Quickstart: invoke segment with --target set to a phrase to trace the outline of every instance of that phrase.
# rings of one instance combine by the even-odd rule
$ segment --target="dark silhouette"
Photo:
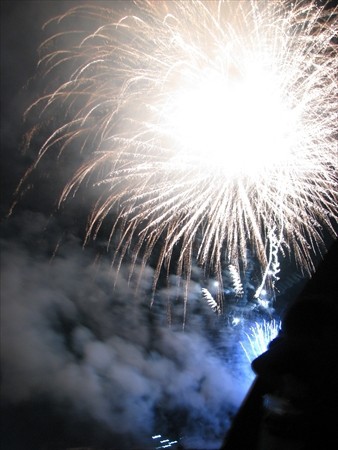
[[[222,446],[222,450],[336,450],[338,446],[338,297],[337,293],[338,267],[338,242],[336,241],[315,274],[296,301],[288,309],[282,322],[282,329],[277,338],[271,342],[267,351],[253,361],[252,367],[257,376],[252,387],[238,412]]]

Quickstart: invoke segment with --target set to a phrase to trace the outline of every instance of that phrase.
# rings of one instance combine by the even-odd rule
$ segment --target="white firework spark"
[[[261,322],[255,322],[255,324],[249,328],[249,332],[245,333],[247,340],[244,344],[241,340],[240,344],[244,351],[247,358],[250,363],[256,358],[263,353],[268,350],[268,345],[272,340],[276,338],[281,328],[281,322],[274,319],[268,321],[264,320],[260,323]]]
[[[232,280],[233,286],[235,293],[236,296],[239,297],[243,296],[244,292],[243,285],[240,276],[236,267],[237,266],[231,265],[229,265],[229,269],[228,267]]]
[[[43,145],[32,170],[51,149],[76,149],[83,161],[62,193],[61,204],[83,184],[91,185],[97,195],[97,203],[89,218],[87,239],[96,237],[104,221],[113,220],[111,236],[120,231],[116,254],[119,266],[129,250],[145,264],[161,240],[154,281],[156,287],[161,268],[170,263],[175,247],[179,248],[177,274],[189,280],[192,260],[211,268],[220,276],[223,264],[245,264],[248,247],[264,268],[268,263],[266,244],[269,233],[274,229],[280,246],[291,252],[305,270],[312,270],[311,250],[323,246],[322,227],[332,232],[337,215],[336,139],[337,123],[337,10],[327,10],[310,2],[258,1],[149,1],[123,2],[121,9],[106,9],[96,4],[77,7],[46,25],[58,27],[57,31],[41,45],[41,70],[48,79],[53,79],[52,88],[32,105],[27,114],[39,111],[41,124],[50,120],[58,107],[65,114],[63,123],[57,125]]]
[[[216,312],[219,314],[221,314],[221,310],[219,305],[216,300],[215,300],[207,288],[202,288],[201,290],[203,298],[206,300],[208,304],[214,312]]]

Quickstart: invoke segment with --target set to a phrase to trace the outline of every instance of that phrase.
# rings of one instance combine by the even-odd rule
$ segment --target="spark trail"
[[[251,326],[249,328],[249,332],[245,334],[248,342],[241,341],[240,344],[250,364],[256,357],[267,351],[269,343],[276,338],[281,328],[281,322],[273,319],[269,321],[264,320],[260,323],[256,322]]]
[[[177,274],[190,280],[192,260],[211,269],[221,278],[222,264],[245,264],[248,247],[259,260],[263,273],[269,261],[268,237],[273,229],[280,249],[292,254],[305,271],[312,271],[311,251],[323,247],[322,228],[333,232],[337,217],[336,133],[337,129],[337,10],[316,7],[315,3],[274,1],[147,1],[125,2],[120,7],[102,8],[97,4],[76,7],[46,24],[46,29],[56,29],[41,46],[39,67],[51,87],[27,110],[27,115],[39,114],[39,123],[55,126],[42,146],[36,161],[22,181],[26,182],[29,174],[51,150],[74,152],[74,159],[81,156],[81,163],[64,189],[60,204],[76,193],[80,185],[89,186],[98,199],[88,221],[87,240],[98,236],[104,222],[112,220],[111,239],[121,232],[116,248],[115,263],[119,266],[129,251],[145,265],[156,247],[160,246],[154,279],[155,287],[162,268],[169,265],[178,247]],[[58,109],[64,117],[61,123],[51,119]]]

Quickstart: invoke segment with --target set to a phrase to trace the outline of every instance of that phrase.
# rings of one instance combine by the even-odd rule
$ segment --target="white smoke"
[[[151,279],[152,272],[150,268],[144,271],[141,285],[136,295],[133,279],[128,285],[129,267],[123,266],[117,275],[108,259],[95,264],[92,254],[83,250],[77,240],[71,238],[52,259],[46,255],[46,246],[41,242],[42,252],[27,244],[43,224],[43,216],[34,214],[24,225],[26,245],[21,238],[2,243],[2,293],[1,316],[2,326],[1,357],[3,400],[10,403],[28,402],[40,397],[46,398],[59,409],[66,404],[75,416],[84,416],[108,430],[111,434],[127,435],[136,441],[142,437],[148,437],[160,427],[165,430],[169,427],[171,419],[175,417],[181,427],[177,432],[189,439],[198,436],[200,442],[221,439],[229,425],[231,416],[240,404],[248,386],[239,380],[222,355],[217,354],[212,343],[199,326],[201,318],[192,320],[192,328],[169,328],[159,304],[163,293],[159,292],[154,308],[150,308]]]

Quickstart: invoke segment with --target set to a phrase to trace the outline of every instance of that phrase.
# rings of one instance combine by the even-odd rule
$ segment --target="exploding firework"
[[[263,353],[268,350],[268,345],[272,340],[276,338],[281,328],[281,322],[274,319],[268,321],[264,320],[260,323],[261,322],[255,322],[253,326],[249,327],[249,332],[245,333],[247,340],[246,342],[241,341],[240,344],[244,351],[247,358],[250,363],[256,358]]]
[[[115,240],[119,232],[115,260],[119,267],[128,252],[145,265],[156,247],[159,251],[154,278],[155,287],[163,267],[170,267],[174,252],[177,274],[189,281],[193,260],[221,275],[223,264],[245,264],[248,248],[264,269],[269,265],[269,235],[276,235],[274,252],[281,248],[292,253],[304,270],[312,270],[311,249],[322,248],[322,227],[334,233],[337,195],[336,173],[337,53],[337,10],[323,8],[307,2],[233,1],[197,1],[145,1],[127,2],[109,9],[87,4],[75,8],[46,24],[46,29],[58,27],[41,46],[40,68],[50,90],[34,102],[26,114],[39,113],[39,123],[56,124],[55,112],[63,116],[42,146],[36,161],[28,175],[53,148],[62,153],[67,149],[81,158],[81,163],[62,193],[60,204],[76,193],[80,185],[91,186],[98,200],[88,220],[87,239],[96,238],[106,220],[112,223],[110,238]]]

